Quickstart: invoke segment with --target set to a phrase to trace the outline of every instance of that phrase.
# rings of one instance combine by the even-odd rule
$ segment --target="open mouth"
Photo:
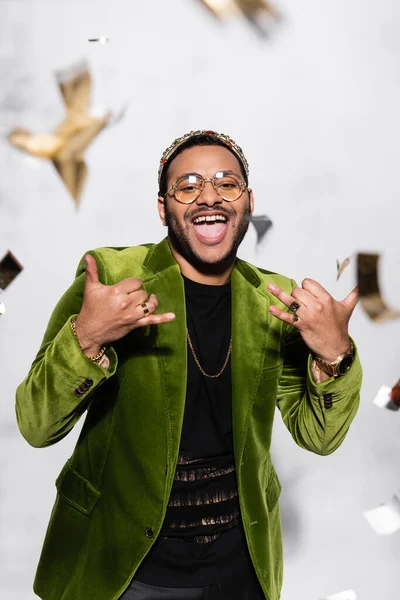
[[[203,214],[198,216],[192,221],[196,234],[200,239],[202,241],[220,242],[224,237],[228,228],[228,219],[224,214],[218,213],[217,214],[207,215]]]

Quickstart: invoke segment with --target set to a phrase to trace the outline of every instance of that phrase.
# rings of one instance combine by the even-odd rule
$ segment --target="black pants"
[[[120,598],[120,600],[265,600],[265,596],[254,572],[247,568],[246,570],[240,571],[221,581],[204,587],[188,588],[174,588],[154,586],[143,583],[137,581],[133,581],[127,590]]]

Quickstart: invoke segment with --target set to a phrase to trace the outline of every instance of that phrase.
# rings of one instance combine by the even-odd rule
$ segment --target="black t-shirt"
[[[169,587],[193,587],[209,585],[226,577],[250,561],[240,517],[233,449],[231,365],[230,356],[225,368],[219,377],[213,378],[207,377],[201,372],[188,343],[188,369],[186,402],[178,462],[166,515],[159,537],[137,571],[135,578],[145,583]],[[200,366],[209,375],[217,375],[224,366],[228,354],[231,338],[231,283],[220,286],[199,284],[184,277],[188,333]]]

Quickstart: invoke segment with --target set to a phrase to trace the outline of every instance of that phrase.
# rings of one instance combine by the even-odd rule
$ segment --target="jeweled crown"
[[[235,141],[225,134],[216,132],[211,130],[195,130],[197,131],[192,131],[174,140],[173,142],[164,152],[161,159],[158,174],[158,183],[160,184],[164,166],[175,151],[180,146],[190,138],[206,134],[218,138],[225,145],[231,149],[240,161],[244,168],[247,176],[249,175],[249,165],[240,146],[237,145]]]

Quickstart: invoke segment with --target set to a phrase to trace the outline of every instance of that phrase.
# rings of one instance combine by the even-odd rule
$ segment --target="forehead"
[[[174,181],[180,176],[185,173],[195,172],[200,174],[205,178],[214,176],[217,171],[230,170],[240,174],[241,172],[239,161],[228,149],[222,146],[196,146],[185,150],[178,155],[172,162],[169,169],[168,178],[169,181]]]

